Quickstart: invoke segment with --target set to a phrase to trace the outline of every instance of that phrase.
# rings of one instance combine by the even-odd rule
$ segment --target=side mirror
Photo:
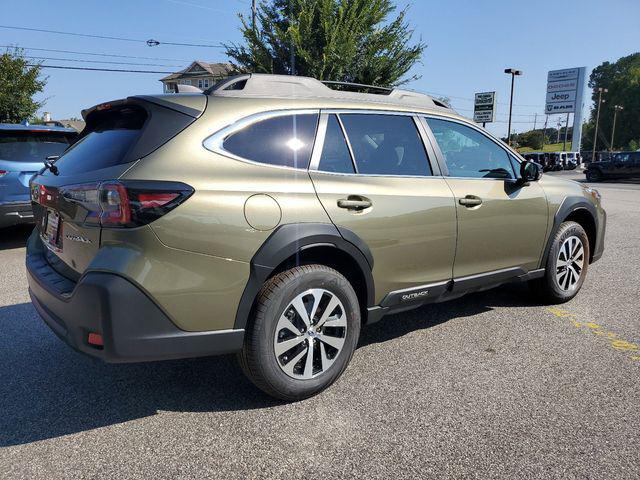
[[[541,165],[537,163],[530,161],[526,161],[521,163],[520,168],[520,175],[521,177],[520,182],[525,185],[533,181],[537,181],[541,178],[543,170]]]

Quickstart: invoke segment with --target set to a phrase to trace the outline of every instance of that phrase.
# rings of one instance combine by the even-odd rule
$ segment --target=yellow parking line
[[[629,354],[629,358],[636,361],[640,361],[640,345],[621,338],[617,333],[605,330],[601,325],[591,321],[585,322],[578,319],[576,315],[569,311],[556,307],[550,307],[546,309],[556,317],[568,319],[574,327],[590,332],[596,336],[607,340],[610,347],[617,351]]]

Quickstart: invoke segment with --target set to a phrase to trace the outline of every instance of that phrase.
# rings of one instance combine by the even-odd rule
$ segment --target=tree
[[[343,81],[381,86],[395,86],[419,78],[415,75],[405,76],[420,59],[426,47],[421,41],[411,45],[413,31],[405,20],[407,9],[402,10],[395,18],[390,18],[396,7],[388,0],[263,0],[259,5],[255,30],[243,15],[239,15],[245,45],[225,45],[227,55],[231,58],[235,68],[242,72],[289,74],[305,75],[323,80]]]
[[[593,137],[598,97],[598,87],[609,89],[607,93],[603,93],[602,97],[605,101],[601,104],[598,131],[598,150],[610,147],[614,110],[614,105],[620,105],[625,108],[617,114],[614,145],[614,149],[623,149],[630,148],[630,141],[640,138],[640,53],[635,53],[619,59],[615,63],[605,62],[592,71],[588,86],[593,89],[592,98],[594,105],[588,125],[583,132],[583,149],[590,151],[593,147]]]
[[[40,76],[41,68],[39,64],[32,65],[24,58],[23,50],[15,48],[0,55],[0,122],[19,123],[32,117],[41,106],[45,103],[33,100],[34,95],[43,91],[47,79]]]

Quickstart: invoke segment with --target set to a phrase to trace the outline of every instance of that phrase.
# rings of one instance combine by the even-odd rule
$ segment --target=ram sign
[[[550,71],[548,73],[546,94],[545,111],[545,115],[563,114],[567,114],[567,123],[569,119],[569,113],[574,113],[573,126],[572,151],[579,151],[581,146],[583,98],[586,75],[586,67],[568,68],[567,69]]]
[[[585,67],[557,70],[548,72],[547,91],[545,109],[545,113],[549,115],[553,114],[574,113],[581,108],[585,73]]]

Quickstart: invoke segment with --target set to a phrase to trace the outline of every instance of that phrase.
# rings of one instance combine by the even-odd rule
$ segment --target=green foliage
[[[412,31],[406,21],[406,8],[394,18],[390,18],[396,9],[390,0],[263,0],[259,5],[256,29],[251,28],[250,20],[239,14],[245,45],[225,45],[227,54],[238,71],[248,72],[304,75],[324,80],[342,81],[383,86],[394,86],[419,78],[414,75],[406,77],[411,68],[419,61],[426,47],[422,42],[411,44]]]
[[[640,150],[640,139],[637,140],[631,139],[628,145],[628,150],[635,151],[636,151]]]
[[[19,123],[26,119],[32,118],[37,110],[42,107],[44,102],[38,102],[33,99],[34,95],[43,91],[47,79],[40,77],[41,69],[40,65],[29,66],[29,62],[24,58],[22,49],[15,48],[0,55],[0,122],[13,123]]]
[[[601,105],[598,129],[598,137],[597,150],[609,149],[610,145],[614,113],[614,105],[620,105],[625,108],[617,114],[614,144],[614,149],[623,149],[630,145],[631,140],[640,139],[640,53],[635,53],[620,59],[613,63],[605,62],[594,69],[590,76],[589,87],[593,89],[592,96],[594,103],[588,127],[583,131],[583,149],[588,150],[593,149],[593,130],[595,123],[599,87],[608,89],[608,93],[603,93],[602,97],[604,101]]]

